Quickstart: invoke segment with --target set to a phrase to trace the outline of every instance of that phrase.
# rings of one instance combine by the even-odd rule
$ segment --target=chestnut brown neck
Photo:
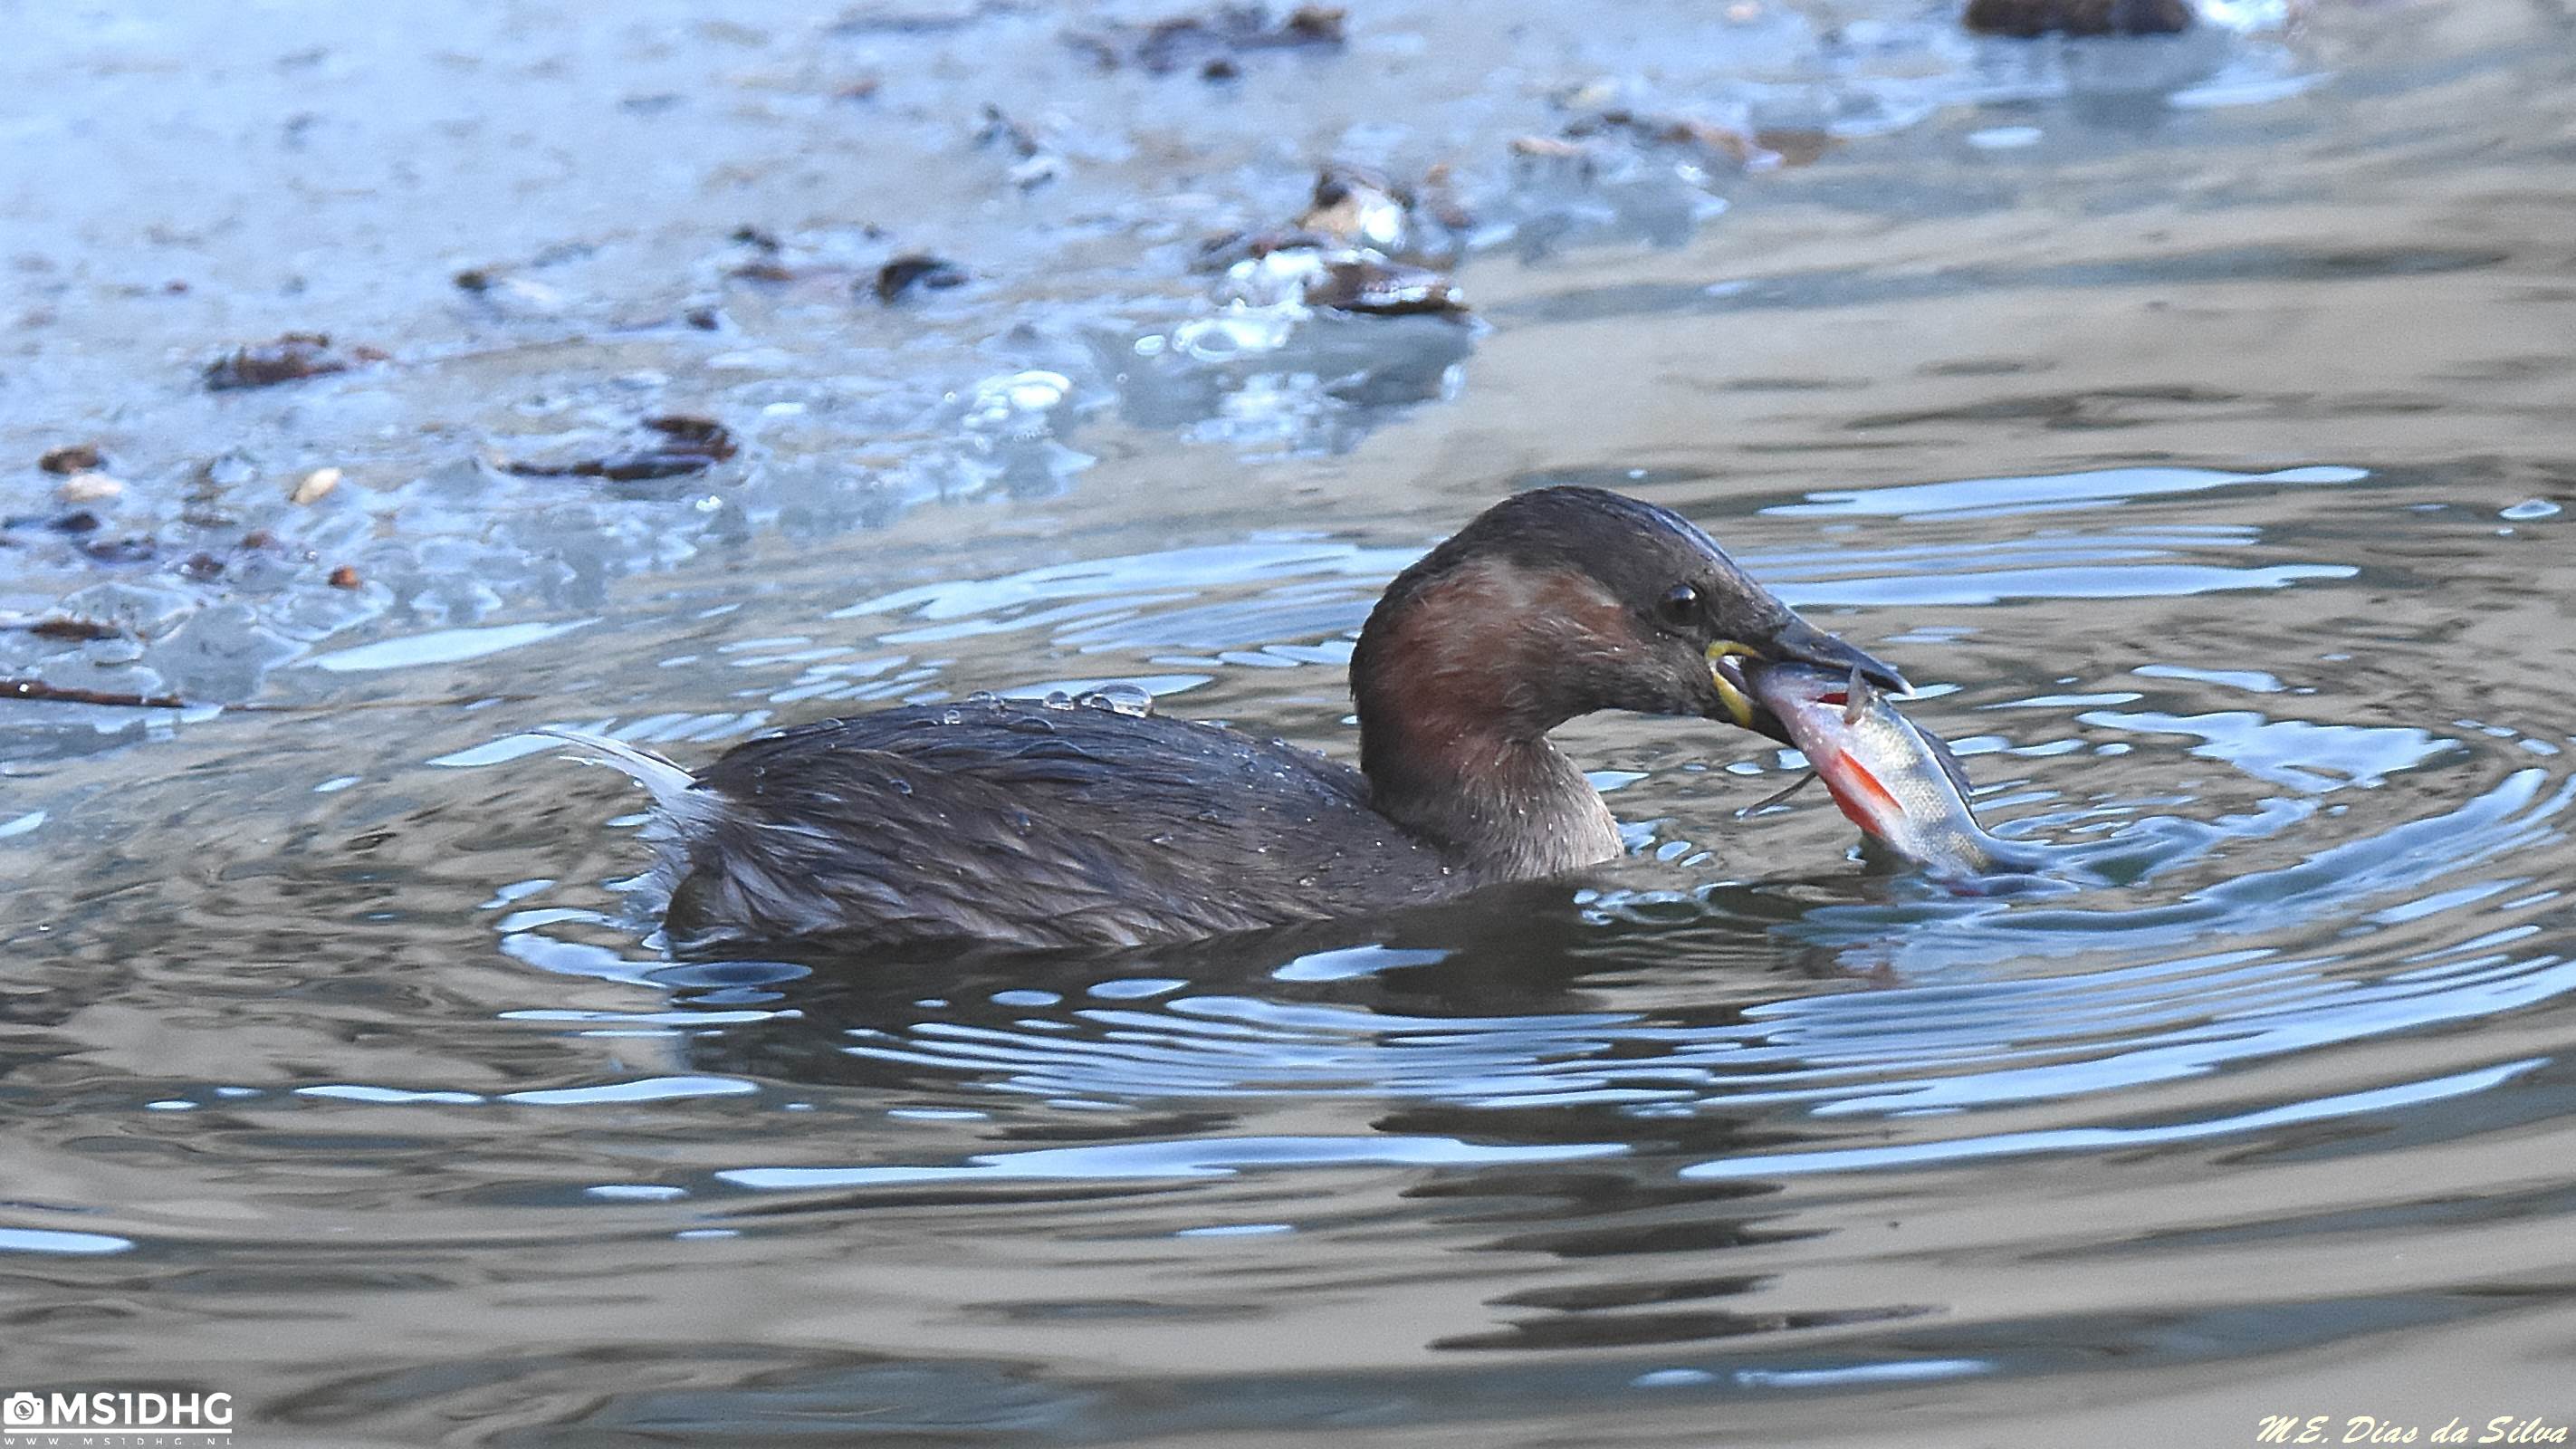
[[[1377,810],[1444,851],[1459,868],[1489,880],[1536,878],[1615,858],[1621,845],[1609,810],[1578,768],[1544,738],[1551,728],[1596,706],[1571,689],[1570,657],[1606,644],[1618,605],[1597,584],[1571,571],[1529,568],[1498,559],[1468,562],[1428,579],[1400,579],[1372,613],[1352,659],[1352,684],[1361,730],[1362,766]]]

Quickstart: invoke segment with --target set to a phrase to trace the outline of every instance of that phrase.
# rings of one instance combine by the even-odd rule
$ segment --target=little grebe
[[[1565,720],[1606,709],[1720,719],[1786,740],[1782,724],[1744,691],[1744,663],[1797,661],[1907,689],[1896,671],[1809,624],[1747,575],[1699,528],[1666,509],[1597,489],[1565,487],[1524,492],[1495,505],[1395,578],[1364,624],[1349,668],[1360,730],[1360,769],[1224,727],[1110,708],[995,700],[901,708],[785,729],[735,746],[697,775],[622,742],[568,736],[648,786],[660,808],[670,937],[687,945],[824,936],[864,947],[1118,948],[1441,900],[1488,884],[1550,876],[1617,857],[1621,842],[1603,798],[1545,736]]]

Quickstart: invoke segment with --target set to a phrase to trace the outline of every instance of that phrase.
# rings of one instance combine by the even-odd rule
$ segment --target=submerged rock
[[[2175,34],[2191,28],[2197,16],[2187,0],[1969,0],[1961,21],[1970,31],[2019,38],[2033,38],[2052,33],[2080,36]]]
[[[873,290],[880,301],[891,304],[913,289],[944,290],[961,286],[969,279],[966,270],[951,262],[928,254],[912,253],[896,257],[883,265],[876,274]]]
[[[57,446],[44,452],[38,460],[38,467],[48,473],[67,476],[97,471],[104,467],[104,453],[94,444],[84,443]]]

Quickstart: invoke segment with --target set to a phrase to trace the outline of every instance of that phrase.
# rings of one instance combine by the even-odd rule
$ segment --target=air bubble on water
[[[953,726],[962,724],[964,720],[963,714],[959,709],[951,708],[942,711],[938,718],[941,724]]]
[[[2508,506],[2500,511],[2500,517],[2510,520],[2521,521],[2543,519],[2558,516],[2563,510],[2559,504],[2543,499],[2534,498]]]
[[[1040,701],[1042,707],[1050,710],[1067,711],[1076,708],[1076,702],[1073,696],[1062,690],[1051,690]]]

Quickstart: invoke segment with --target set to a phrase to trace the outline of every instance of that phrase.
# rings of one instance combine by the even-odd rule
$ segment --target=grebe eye
[[[1668,590],[1657,603],[1658,617],[1666,624],[1678,627],[1696,624],[1701,620],[1701,594],[1697,588],[1688,584],[1680,584]]]

